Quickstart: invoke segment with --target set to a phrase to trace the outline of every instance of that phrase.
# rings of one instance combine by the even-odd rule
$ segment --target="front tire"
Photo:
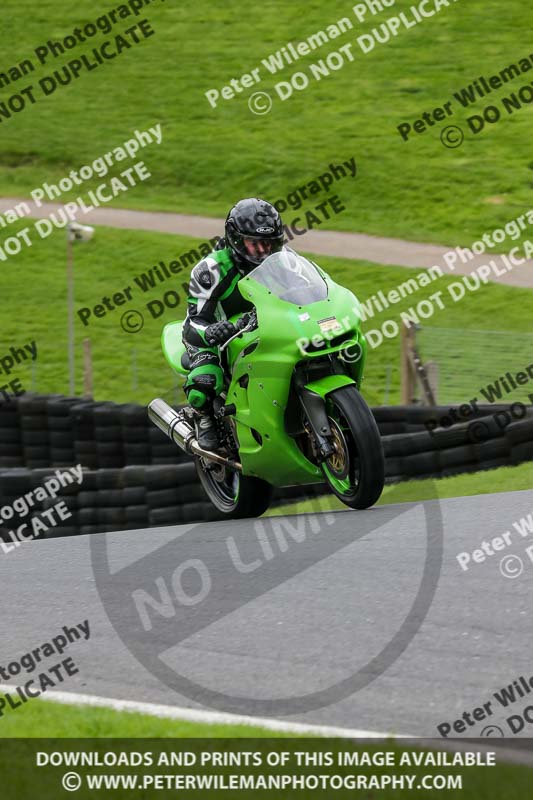
[[[320,465],[325,478],[333,493],[347,506],[354,509],[365,509],[375,504],[383,491],[385,473],[383,448],[378,428],[370,409],[360,394],[354,386],[347,386],[330,393],[326,398],[326,408],[333,434],[334,454]]]
[[[220,513],[220,518],[236,519],[261,516],[269,507],[272,499],[273,487],[262,479],[245,476],[224,466],[215,465],[211,466],[200,457],[195,457],[196,469],[201,483],[211,502]]]

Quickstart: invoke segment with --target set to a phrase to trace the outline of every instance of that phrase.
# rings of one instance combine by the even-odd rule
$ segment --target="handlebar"
[[[241,336],[245,332],[251,332],[257,328],[257,316],[254,308],[253,312],[247,312],[240,317],[235,324],[235,326],[238,330],[238,332],[228,339],[219,349],[221,352],[225,350],[233,340]]]

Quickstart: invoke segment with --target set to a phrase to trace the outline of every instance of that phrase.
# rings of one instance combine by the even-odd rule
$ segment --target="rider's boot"
[[[219,440],[216,423],[212,415],[201,411],[196,411],[195,416],[195,423],[197,440],[200,447],[205,450],[212,451],[216,451],[219,447]]]

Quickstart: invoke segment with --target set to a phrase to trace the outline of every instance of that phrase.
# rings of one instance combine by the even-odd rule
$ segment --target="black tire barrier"
[[[153,425],[151,425],[148,430],[148,437],[151,443],[156,445],[164,443],[168,439],[165,435],[160,429]]]
[[[391,430],[386,433],[415,432],[419,429],[426,429],[426,425],[443,421],[445,425],[452,425],[453,421],[450,416],[453,409],[460,416],[461,403],[452,406],[438,406],[434,407],[422,406],[383,406],[373,407],[372,412],[380,429],[383,423],[398,426],[405,425],[407,430]],[[464,417],[459,416],[460,421],[467,422],[471,419],[492,415],[501,411],[506,411],[510,408],[508,404],[484,404],[473,407],[465,402]],[[533,409],[529,412],[533,415]]]
[[[119,462],[116,466],[124,466],[123,461],[122,448],[118,449],[117,444],[111,441],[107,442],[102,441],[96,438],[96,449],[99,456],[106,458],[112,458]],[[95,436],[98,437],[98,430],[95,431]]]
[[[148,527],[149,517],[149,510],[147,506],[143,505],[133,505],[125,507],[125,519],[128,524],[128,527],[132,526],[133,527]],[[140,523],[134,525],[132,523]]]
[[[98,507],[98,524],[112,525],[114,530],[124,528],[125,518],[125,509],[120,506],[114,507]]]
[[[111,402],[102,402],[94,405],[94,415],[95,425],[107,427],[107,426],[118,425],[120,421],[119,406]]]
[[[57,538],[61,538],[67,536],[74,536],[79,535],[79,526],[66,526],[64,527],[50,528],[44,533],[42,538],[48,539]]]
[[[3,413],[0,419],[0,458],[2,441],[6,443],[8,438],[2,439],[1,428],[10,429],[9,439],[13,441],[21,441],[26,446],[47,446],[50,451],[48,456],[22,453],[20,465],[24,465],[29,457],[32,467],[48,464],[62,466],[70,458],[90,469],[115,468],[131,464],[165,464],[190,462],[191,458],[183,453],[149,422],[146,408],[132,404],[96,403],[78,398],[70,398],[57,395],[41,396],[28,393],[10,404],[10,413]],[[10,459],[16,456],[4,454]]]
[[[533,460],[533,440],[528,442],[523,442],[512,447],[511,452],[511,463],[514,465],[519,464],[525,461]]]
[[[2,445],[1,451],[1,455],[11,457],[21,457],[23,450],[21,444],[12,443],[10,444],[6,444]]]
[[[49,444],[51,450],[61,449],[61,453],[50,453],[51,460],[64,462],[68,458],[69,436],[72,441],[72,452],[82,463],[93,469],[104,467],[117,467],[133,463],[158,464],[186,463],[192,460],[171,443],[159,430],[149,423],[145,407],[132,404],[97,403],[54,395],[46,397],[28,395],[21,398],[19,416],[27,417],[28,431],[41,429],[42,439],[34,440],[32,446]],[[382,428],[382,436],[423,431],[425,423],[432,419],[445,417],[450,410],[446,407],[429,408],[425,407],[398,406],[394,407],[378,407],[373,409],[375,417]],[[493,413],[507,406],[479,406],[480,412]],[[45,438],[53,431],[63,432],[65,439],[59,437]],[[45,456],[31,453],[30,457],[44,464]],[[135,449],[126,446],[130,444],[145,445]],[[460,442],[447,442],[448,447]]]
[[[166,465],[173,465],[177,463],[191,463],[186,461],[183,459],[173,457],[175,456],[163,457],[161,456],[156,458],[153,462],[149,462],[154,466],[159,465],[163,466]]]
[[[476,460],[480,463],[489,462],[495,459],[508,459],[511,452],[511,446],[506,437],[498,439],[489,440],[480,444],[474,445],[474,450],[476,454]]]
[[[10,468],[10,469],[22,467],[24,460],[22,456],[11,456],[13,457],[5,456],[6,457],[0,456],[0,468]]]
[[[35,446],[24,446],[24,455],[28,462],[33,461],[45,461],[46,463],[42,466],[47,466],[49,462],[46,461],[49,455],[49,447],[42,445]],[[28,463],[28,467],[32,468],[32,464]]]
[[[438,449],[445,449],[460,446],[466,444],[471,444],[471,434],[469,424],[462,423],[451,428],[440,428],[432,431],[430,435],[435,448]]]
[[[205,500],[205,492],[199,481],[195,483],[190,483],[183,486],[179,486],[172,490],[174,494],[175,503],[181,504],[187,502],[198,501]]]
[[[157,526],[179,524],[184,521],[183,512],[183,506],[179,506],[175,505],[160,509],[149,509],[149,526]]]
[[[118,415],[122,426],[128,429],[136,429],[143,426],[148,429],[148,423],[149,423],[147,411],[145,407],[133,404],[123,404],[119,409]]]
[[[440,472],[440,465],[437,452],[433,451],[408,455],[403,458],[403,463],[404,475],[410,478],[421,477],[425,477],[429,475],[438,475]]]
[[[32,507],[30,519],[41,511],[54,507],[60,500],[71,515],[64,520],[60,520],[40,538],[53,538],[63,535],[112,531],[186,522],[197,522],[219,518],[219,512],[208,502],[197,479],[194,465],[190,463],[167,467],[157,466],[133,466],[116,469],[104,469],[96,471],[84,471],[82,484],[74,482],[63,487],[55,498],[49,497]],[[3,504],[9,504],[29,491],[43,484],[47,478],[55,474],[55,469],[49,468],[36,470],[22,469],[0,473],[0,494]],[[13,515],[9,524],[20,524],[19,515]]]
[[[51,432],[64,433],[69,436],[70,440],[72,437],[72,421],[69,415],[63,416],[52,416],[48,417],[48,428]]]
[[[39,430],[29,430],[27,429],[22,431],[22,442],[25,449],[31,447],[41,447],[45,450],[49,450],[49,435],[47,431],[44,432]]]
[[[28,412],[21,414],[21,422],[20,427],[22,432],[34,431],[37,435],[39,432],[46,435],[48,431],[48,418],[44,415],[29,415]]]
[[[122,489],[99,489],[97,492],[98,507],[122,507],[124,502],[124,498]]]
[[[41,503],[36,503],[32,513],[53,507],[61,500],[71,515],[47,531],[42,538],[54,538],[58,536],[111,531],[217,519],[221,516],[210,504],[197,480],[194,464],[184,464],[174,464],[170,467],[152,466],[84,471],[82,485],[74,482],[61,490],[56,498],[47,498]],[[56,472],[53,468],[35,470],[23,469],[0,473],[0,494],[6,504],[27,493],[30,489],[42,485],[47,478]],[[12,519],[13,524],[18,523],[20,519],[16,515]]]
[[[385,476],[389,479],[393,478],[399,480],[401,479],[401,476],[405,475],[404,459],[399,457],[386,457],[385,462]]]
[[[440,468],[443,471],[453,467],[471,464],[477,464],[476,455],[474,446],[470,445],[471,446],[463,446],[442,450],[437,453],[437,457]]]
[[[207,502],[197,502],[195,503],[187,503],[182,506],[181,505],[183,521],[188,523],[205,521],[206,509]]]
[[[54,507],[59,501],[70,511],[78,511],[78,499],[79,495],[72,494],[70,495],[61,495],[55,498],[46,498],[42,501],[42,509],[48,509]],[[61,524],[61,520],[60,522],[57,524]]]
[[[124,487],[122,490],[124,503],[125,507],[145,506],[147,493],[145,486],[133,486],[131,487]]]
[[[102,533],[104,533],[104,527],[96,524],[90,524],[88,525],[81,525],[79,531],[80,535],[92,535]]]
[[[144,464],[151,463],[151,451],[149,446],[144,443],[132,443],[128,441],[125,441],[123,451],[126,464]]]
[[[81,507],[92,508],[97,508],[98,506],[99,495],[98,491],[80,491],[78,496],[80,509]]]
[[[98,520],[98,509],[90,507],[85,507],[78,510],[78,522],[80,526],[97,524]]]
[[[407,427],[406,423],[402,422],[378,422],[378,428],[381,436],[402,434],[407,432]]]
[[[145,474],[146,468],[143,466],[128,465],[121,471],[123,478],[123,485],[126,487],[142,486],[146,489],[145,480]]]
[[[157,445],[152,445],[151,450],[151,456],[156,459],[160,456],[165,457],[176,455],[180,452],[176,445],[167,438],[167,441],[161,444]]]
[[[62,431],[54,431],[50,430],[48,435],[48,439],[51,447],[62,449],[68,449],[73,450],[73,441],[71,436],[68,432]]]
[[[20,429],[17,427],[0,427],[0,446],[3,450],[4,445],[14,444],[18,444],[20,445],[22,441],[22,437]]]
[[[193,461],[149,423],[145,408],[131,404],[97,403],[54,395],[42,397],[28,394],[14,400],[7,408],[0,407],[0,505],[10,505],[19,497],[41,485],[56,469],[58,460],[66,469],[80,462],[84,466],[83,483],[64,486],[55,502],[62,499],[72,515],[47,532],[46,538],[77,533],[103,533],[108,531],[221,519],[222,515],[208,501],[198,479]],[[524,420],[513,421],[512,406],[481,406],[471,420],[430,431],[425,426],[433,420],[446,421],[447,407],[379,407],[372,410],[381,430],[386,459],[386,472],[388,483],[411,478],[450,475],[517,464],[533,458],[533,409],[528,408]],[[305,487],[290,487],[275,491],[273,504],[308,498],[328,491],[324,483]],[[36,513],[55,504],[47,499],[31,510]],[[4,532],[21,517],[15,516],[8,522],[1,520]]]
[[[67,467],[71,466],[75,463],[74,452],[73,450],[62,450],[50,448],[50,454],[51,466],[58,467]]]
[[[509,466],[509,457],[505,458],[496,458],[483,462],[483,470],[488,470],[497,469],[505,466]],[[474,468],[470,471],[479,471],[479,466],[474,465]]]
[[[118,443],[120,443],[122,439],[122,428],[118,425],[101,426],[96,423],[95,426],[95,435],[98,442],[105,443],[111,443],[116,448]]]
[[[123,466],[123,460],[114,456],[104,455],[100,455],[97,460],[97,468],[119,468]]]
[[[186,463],[166,466],[154,465],[146,467],[145,476],[146,485],[147,489],[153,489],[157,490],[185,484],[194,483],[198,481],[196,469],[193,463]]]
[[[407,417],[407,413],[410,406],[376,406],[372,408],[372,412],[375,419],[378,424],[381,422],[405,422]]]
[[[148,431],[147,426],[139,426],[132,422],[128,427],[124,426],[121,427],[121,431],[122,439],[125,444],[141,445],[145,446],[149,449],[147,442],[148,438]]]
[[[146,491],[146,504],[149,509],[156,508],[161,508],[171,506],[178,504],[177,493],[175,488],[170,489],[152,490]],[[190,492],[187,494],[186,489],[190,488],[185,486],[185,497],[190,501]],[[180,504],[181,504],[186,500],[184,498]]]
[[[508,441],[511,445],[521,444],[533,440],[533,419],[525,419],[517,422],[510,423],[506,429],[505,434]]]
[[[421,432],[414,434],[400,434],[397,436],[388,436],[382,437],[382,441],[385,457],[390,457],[410,455],[435,449],[432,445],[432,439],[430,434],[426,432]]]
[[[24,467],[25,468],[15,469],[8,472],[5,472],[0,475],[0,493],[2,497],[5,495],[16,498],[28,491],[32,488],[32,471]]]

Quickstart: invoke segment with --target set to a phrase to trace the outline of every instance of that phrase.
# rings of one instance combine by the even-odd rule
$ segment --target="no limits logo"
[[[107,536],[90,537],[91,557],[97,589],[110,620],[124,644],[141,664],[170,689],[203,705],[239,713],[277,715],[300,713],[336,703],[373,682],[396,661],[416,635],[431,605],[439,577],[442,558],[442,520],[438,502],[405,507],[389,506],[358,514],[356,526],[351,514],[305,514],[295,517],[268,517],[253,522],[242,520],[178,527],[152,534],[149,551],[132,562],[128,554],[124,567],[111,566]],[[359,541],[365,537],[365,547],[356,554],[365,558],[373,533],[382,541],[389,524],[391,536],[403,514],[409,515],[408,530],[418,529],[417,544],[425,534],[426,548],[420,552],[419,575],[399,615],[397,602],[386,612],[381,606],[383,599],[379,584],[373,583],[381,611],[390,622],[379,627],[377,649],[375,624],[359,613],[358,581],[352,581],[344,602],[345,638],[336,639],[332,646],[341,650],[347,663],[339,678],[325,681],[306,671],[302,648],[309,647],[300,640],[304,629],[312,641],[319,628],[310,621],[308,605],[302,606],[300,593],[308,593],[325,630],[333,630],[339,615],[339,582],[329,574],[335,565],[353,557]],[[243,649],[258,658],[252,682],[246,660],[230,655]],[[261,653],[267,646],[268,669],[261,665]],[[360,643],[372,638],[371,657]],[[199,667],[197,646],[206,647]],[[323,588],[317,595],[316,582]],[[270,662],[274,653],[276,669]],[[366,597],[366,605],[375,602]]]

